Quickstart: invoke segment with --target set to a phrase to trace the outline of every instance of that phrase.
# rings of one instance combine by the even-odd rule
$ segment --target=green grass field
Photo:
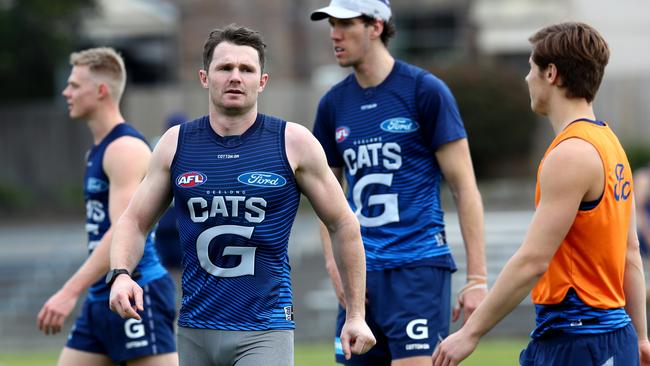
[[[492,340],[486,339],[480,344],[475,353],[462,364],[464,366],[515,366],[519,365],[518,360],[519,353],[526,343],[526,339],[498,339]],[[30,352],[0,352],[0,366],[48,366],[55,365],[59,350],[54,351]],[[331,366],[335,365],[332,355],[332,346],[325,344],[315,344],[311,345],[299,344],[296,347],[295,366]]]

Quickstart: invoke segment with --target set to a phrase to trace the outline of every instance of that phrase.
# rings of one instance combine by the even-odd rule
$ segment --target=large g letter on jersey
[[[233,225],[220,225],[208,229],[204,231],[198,236],[196,244],[197,255],[200,262],[201,267],[211,274],[218,277],[237,277],[247,275],[254,275],[255,267],[255,255],[256,247],[246,247],[226,246],[223,251],[223,255],[237,255],[241,256],[241,260],[240,264],[232,268],[223,268],[212,263],[209,257],[209,247],[212,240],[218,236],[228,234],[241,236],[250,239],[254,231],[254,227],[249,227]]]
[[[377,194],[369,196],[367,206],[370,206],[379,204],[384,205],[384,210],[381,215],[374,217],[366,217],[361,212],[364,207],[361,201],[361,194],[364,188],[371,184],[381,184],[390,187],[392,184],[393,174],[369,174],[359,180],[352,191],[354,203],[357,208],[355,213],[361,225],[367,227],[374,227],[379,226],[393,222],[399,222],[398,194]]]
[[[393,173],[374,173],[363,176],[354,186],[352,190],[352,196],[356,209],[355,213],[361,225],[367,227],[375,227],[384,225],[390,223],[400,221],[399,217],[398,194],[376,194],[368,196],[367,206],[365,206],[361,199],[363,190],[371,184],[380,184],[391,188],[393,177]],[[400,168],[402,164],[401,154],[401,147],[396,143],[390,142],[388,143],[372,143],[359,145],[354,149],[346,149],[343,155],[346,164],[351,175],[355,175],[361,169],[376,166],[381,166],[387,170],[396,170]],[[374,217],[367,217],[363,215],[362,210],[366,207],[380,204],[384,206],[384,210],[381,215]]]

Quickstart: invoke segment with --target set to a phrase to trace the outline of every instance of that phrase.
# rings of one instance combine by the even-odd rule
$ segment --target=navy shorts
[[[140,313],[142,320],[124,319],[109,309],[108,301],[84,302],[81,314],[72,329],[67,342],[66,347],[87,352],[105,354],[114,362],[119,363],[140,357],[167,353],[176,352],[174,329],[175,307],[175,284],[168,274],[163,277],[153,281],[144,286],[144,311]]]
[[[570,366],[574,365],[583,366],[639,366],[639,359],[637,335],[631,323],[627,326],[608,333],[596,334],[571,334],[563,333],[552,335],[531,341],[527,347],[520,355],[520,366]]]
[[[432,266],[419,266],[367,272],[367,291],[366,320],[378,343],[368,353],[358,356],[353,355],[349,361],[344,358],[339,337],[345,320],[345,310],[339,306],[335,344],[337,362],[349,365],[390,365],[392,360],[420,356],[431,356],[438,342],[449,334],[450,318],[451,274],[450,269]]]

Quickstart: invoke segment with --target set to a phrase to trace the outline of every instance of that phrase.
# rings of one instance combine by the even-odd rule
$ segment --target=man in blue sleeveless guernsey
[[[184,365],[288,366],[293,364],[293,308],[287,245],[301,193],[309,199],[318,215],[326,224],[333,238],[335,254],[341,268],[349,314],[341,337],[345,355],[365,353],[376,341],[364,320],[365,261],[358,222],[347,205],[342,190],[327,166],[325,155],[317,141],[305,127],[257,112],[257,98],[266,86],[268,75],[264,73],[265,45],[259,33],[246,28],[231,25],[211,32],[204,46],[203,69],[199,71],[201,86],[208,90],[209,114],[168,130],[155,148],[149,172],[117,226],[111,253],[111,268],[132,269],[141,251],[143,234],[174,198],[183,250],[183,296],[179,319],[178,341],[180,362]],[[137,310],[143,310],[142,290],[128,275],[119,275],[112,288],[110,307],[123,317],[139,317]]]
[[[114,231],[112,225],[122,213],[145,174],[151,155],[150,149],[143,136],[131,126],[125,123],[119,108],[119,102],[125,86],[126,74],[122,57],[110,48],[93,48],[70,55],[72,70],[62,95],[66,98],[70,118],[86,120],[95,144],[87,154],[84,190],[87,214],[86,229],[88,236],[88,258],[59,291],[47,300],[38,315],[38,327],[46,334],[58,333],[82,293],[88,288],[88,296],[58,361],[58,365],[106,365],[115,363],[133,365],[178,365],[174,339],[174,282],[158,260],[151,234],[147,236],[144,254],[134,270],[139,285],[143,287],[150,311],[143,314],[141,318],[124,320],[112,312],[108,306],[109,286],[104,280],[109,267],[109,246]]]
[[[336,340],[337,362],[354,365],[428,365],[436,343],[448,334],[450,311],[450,276],[456,267],[446,242],[439,190],[443,174],[454,195],[467,254],[467,283],[459,293],[453,315],[454,320],[458,319],[462,308],[466,319],[486,294],[486,272],[483,235],[483,215],[481,199],[475,180],[464,127],[455,100],[444,83],[428,72],[393,58],[387,49],[388,40],[396,33],[388,0],[333,0],[329,6],[311,13],[311,20],[329,19],[334,54],[339,65],[353,68],[354,72],[333,87],[320,101],[313,132],[324,148],[330,166],[340,181],[345,176],[349,188],[348,201],[360,221],[367,259],[367,321],[377,339],[377,345],[365,355],[344,361]],[[336,265],[330,255],[326,264],[336,290],[340,295],[340,282]],[[329,238],[323,233],[323,248],[329,248]],[[346,313],[340,308],[338,329]]]

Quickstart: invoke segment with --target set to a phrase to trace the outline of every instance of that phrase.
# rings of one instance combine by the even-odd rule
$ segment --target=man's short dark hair
[[[588,102],[593,101],[603,78],[605,66],[607,65],[610,53],[607,43],[597,30],[584,23],[568,22],[553,25],[543,28],[530,37],[529,41],[533,44],[532,60],[542,70],[546,69],[550,63],[555,65],[562,84],[560,86],[565,89],[567,98],[583,98]]]
[[[388,21],[384,21],[384,28],[380,36],[382,42],[385,46],[389,46],[388,45],[390,38],[394,37],[396,33],[396,27],[392,16]],[[363,15],[360,17],[363,22],[367,26],[372,24],[379,19],[367,15]]]
[[[217,45],[223,42],[228,42],[236,45],[249,46],[255,49],[258,54],[261,71],[262,73],[264,69],[265,59],[265,48],[266,46],[260,33],[249,28],[237,26],[236,24],[230,24],[223,28],[219,29],[215,29],[211,31],[204,45],[203,56],[203,66],[205,71],[208,72],[213,53]]]

